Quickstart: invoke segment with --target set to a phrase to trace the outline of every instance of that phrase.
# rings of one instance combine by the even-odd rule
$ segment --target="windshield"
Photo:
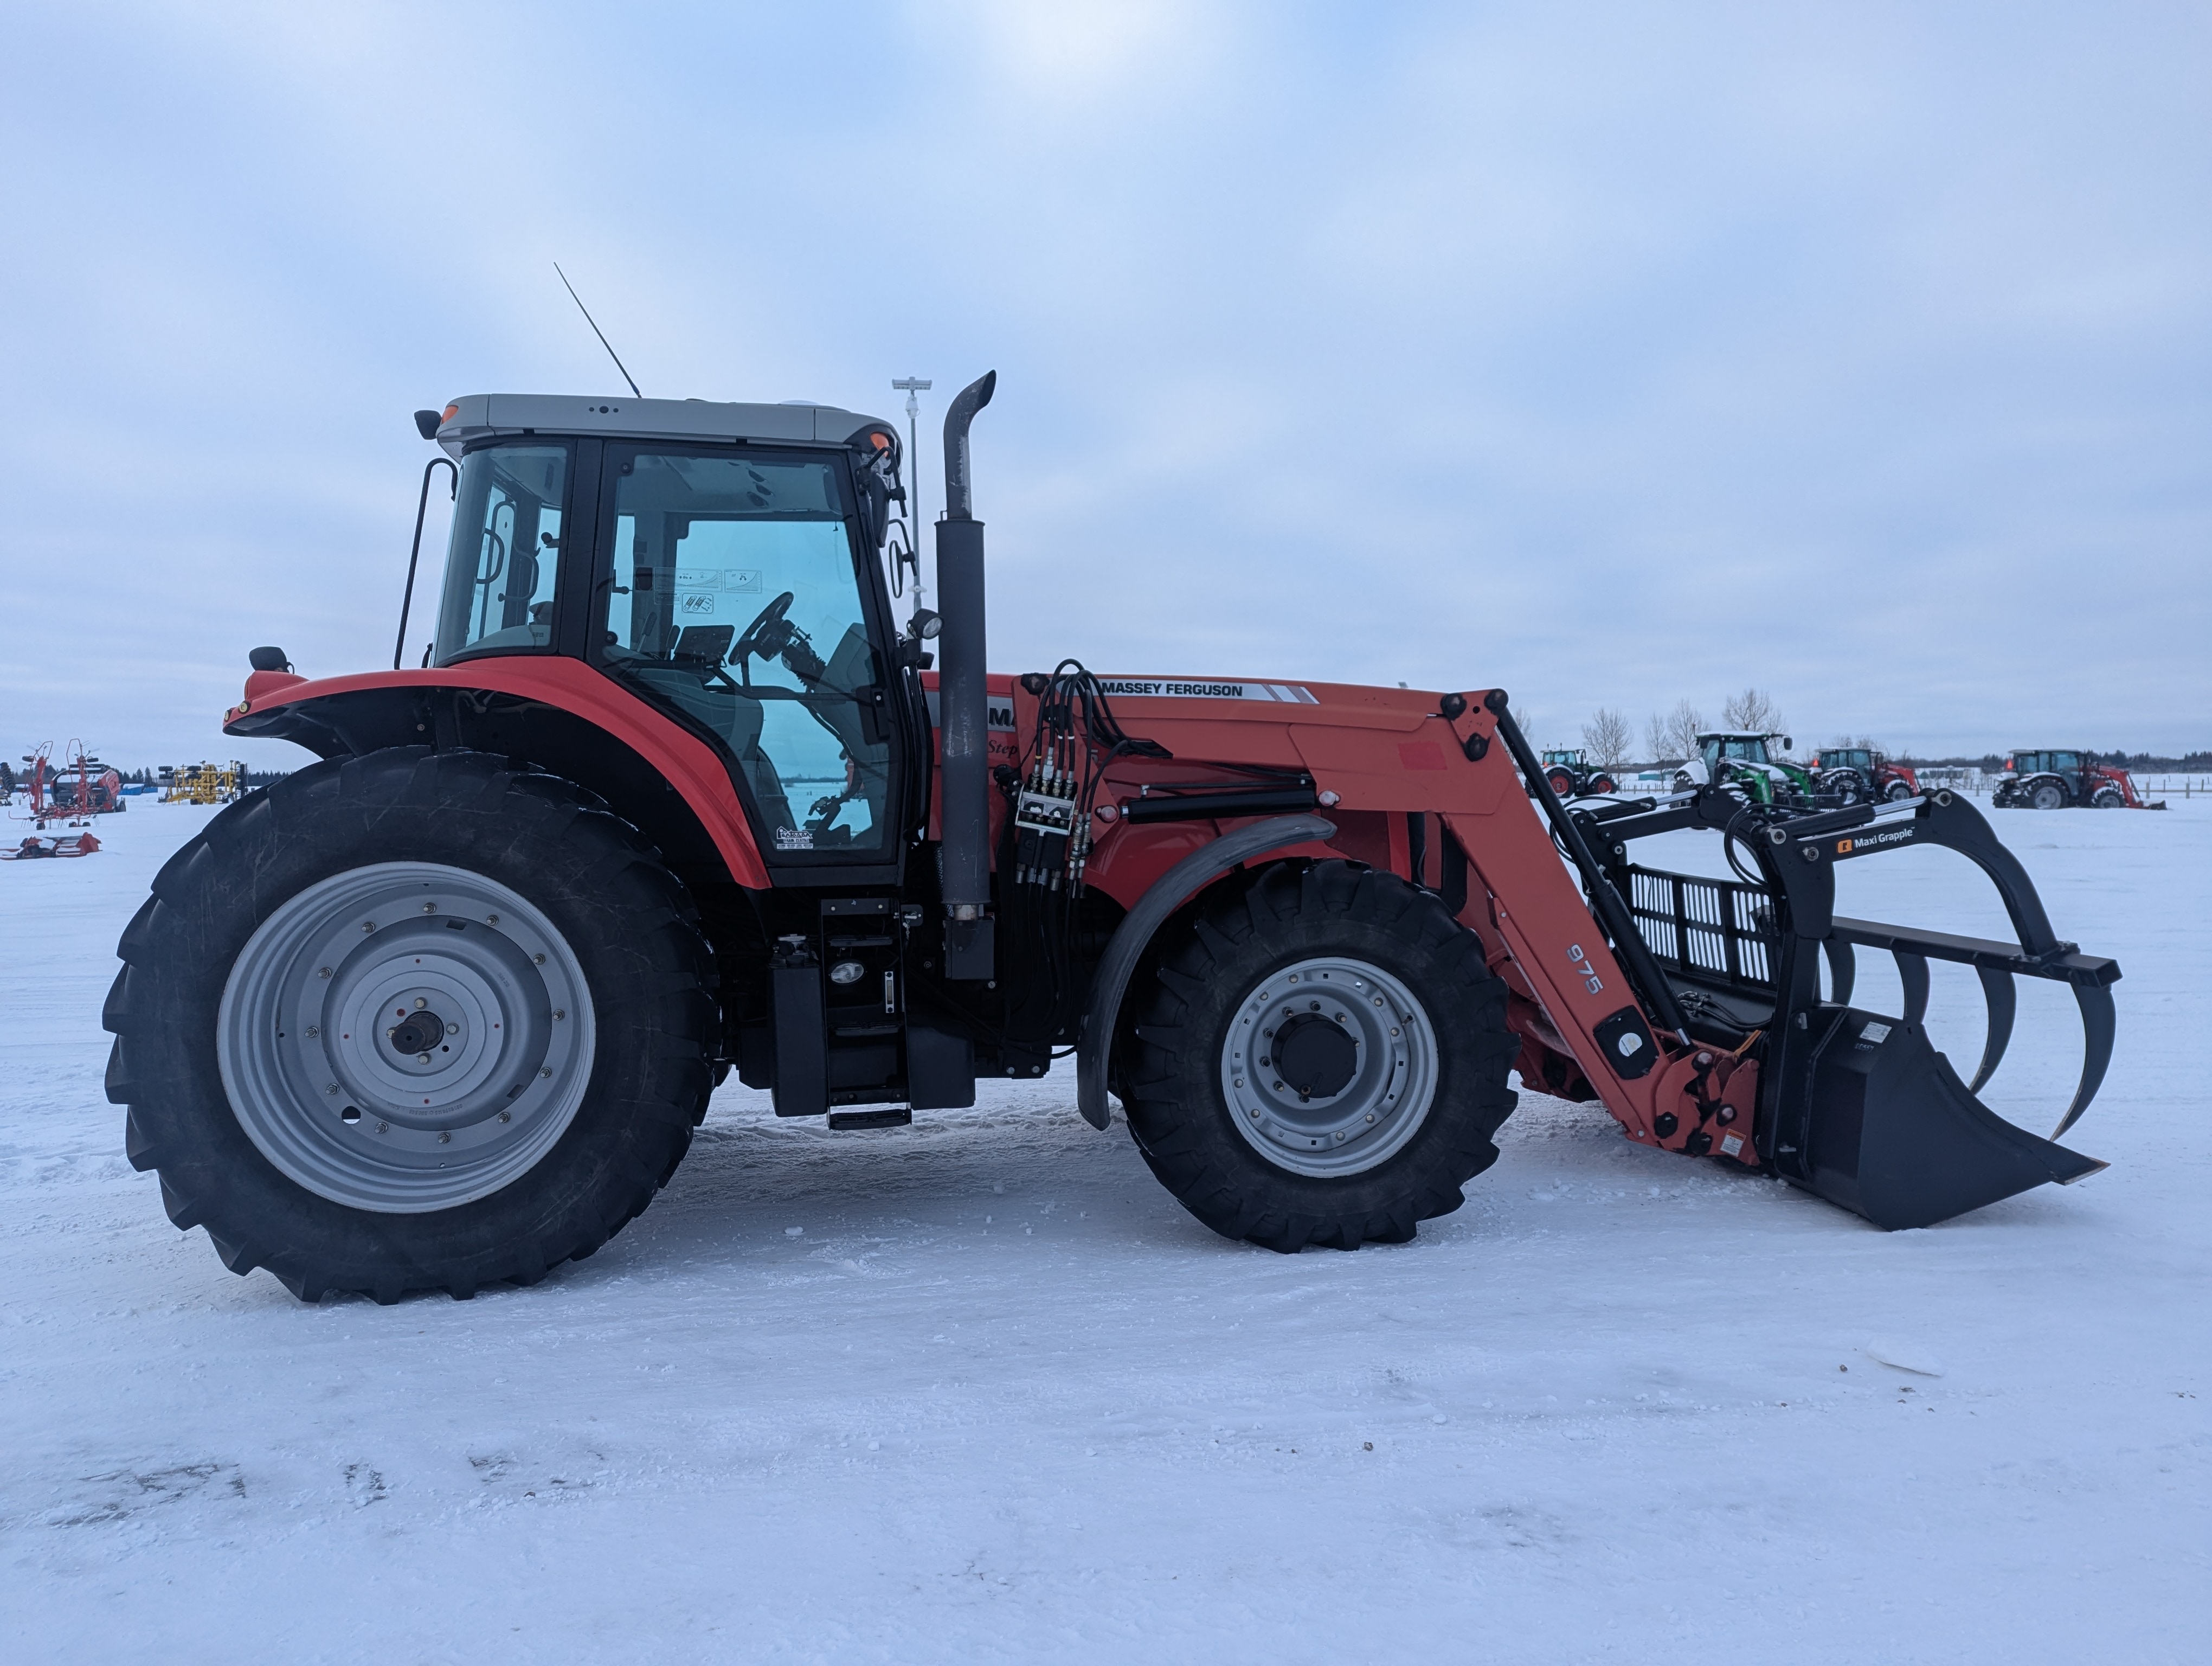
[[[551,613],[568,471],[568,447],[554,444],[500,447],[472,452],[461,462],[434,652],[441,665],[465,652],[543,650],[551,645]]]
[[[1728,759],[1759,763],[1766,762],[1765,746],[1762,739],[1728,738],[1708,742],[1708,762],[1713,761],[1715,753]]]
[[[599,574],[609,596],[603,659],[607,666],[710,729],[739,763],[774,853],[884,848],[885,844],[890,755],[885,679],[869,634],[838,466],[819,458],[641,452],[620,463],[615,479],[613,562]]]

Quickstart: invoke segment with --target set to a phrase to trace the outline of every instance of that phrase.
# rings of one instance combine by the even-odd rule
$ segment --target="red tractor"
[[[2094,753],[2080,750],[2018,750],[2008,757],[1992,792],[1993,807],[2026,807],[2044,810],[2077,806],[2106,807],[2164,808],[2163,805],[2147,805],[2136,793],[2130,776],[2123,768],[2098,762]]]
[[[1554,794],[1562,799],[1614,794],[1619,788],[1611,773],[1601,766],[1590,764],[1583,749],[1554,749],[1543,751],[1540,757],[1545,775]]]
[[[1812,765],[1815,793],[1820,803],[1842,806],[1881,800],[1899,801],[1918,796],[1922,789],[1912,769],[1875,749],[1841,745],[1822,748],[1816,754]]]
[[[1072,1053],[1077,1110],[1103,1130],[1116,1097],[1143,1159],[1188,1210],[1221,1234],[1283,1251],[1408,1240],[1494,1160],[1516,1069],[1528,1086],[1602,1104],[1632,1141],[1782,1176],[1887,1227],[1923,1225],[2103,1164],[1996,1120],[1930,1046],[1921,1024],[1929,958],[1973,964],[1993,994],[1984,1078],[2008,1035],[2014,975],[2067,982],[2087,1016],[2090,1054],[2060,1134],[2090,1101],[2112,1050],[2113,964],[2058,942],[2027,877],[1967,801],[1941,793],[1894,815],[1868,806],[1750,826],[1729,793],[1565,806],[1498,688],[1427,692],[1297,679],[986,671],[984,528],[970,509],[969,427],[995,387],[987,375],[951,404],[936,614],[896,617],[884,553],[907,497],[890,423],[823,406],[475,395],[416,419],[459,468],[451,545],[428,666],[305,679],[264,648],[225,733],[297,743],[320,759],[228,806],[163,867],[120,943],[106,1089],[178,1226],[203,1225],[232,1271],[266,1268],[301,1298],[527,1283],[603,1244],[667,1182],[726,1073],[770,1094],[775,1112],[858,1131],[973,1104],[981,1078],[1035,1078]],[[2020,940],[1984,941],[1834,916],[1836,865],[1917,842],[1966,851],[1999,885]],[[1747,879],[1720,882],[1632,865],[1634,840],[1680,829],[1738,836]],[[1846,1005],[1853,944],[1897,955],[1908,1010],[1888,1017]]]

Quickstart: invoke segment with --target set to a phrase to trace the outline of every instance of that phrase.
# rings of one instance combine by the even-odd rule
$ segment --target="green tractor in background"
[[[1544,774],[1554,794],[1561,799],[1614,793],[1620,789],[1612,774],[1604,768],[1589,765],[1583,749],[1553,749],[1540,753]]]
[[[1782,733],[1723,731],[1698,733],[1698,756],[1687,761],[1675,774],[1674,789],[1685,792],[1711,783],[1727,787],[1753,804],[1809,808],[1814,802],[1814,781],[1808,769],[1775,754],[1768,743],[1778,741],[1784,754],[1794,748],[1793,738]]]

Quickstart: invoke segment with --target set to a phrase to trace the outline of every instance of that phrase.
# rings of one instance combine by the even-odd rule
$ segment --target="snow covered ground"
[[[1787,1187],[1629,1145],[1601,1113],[1528,1094],[1464,1207],[1403,1247],[1283,1257],[1214,1238],[1155,1186],[1123,1133],[1088,1130],[1058,1077],[900,1131],[846,1134],[779,1123],[733,1082],[660,1201],[602,1253],[526,1292],[303,1308],[264,1274],[234,1280],[124,1162],[97,1018],[116,938],[159,862],[210,812],[143,804],[103,823],[98,856],[0,868],[0,1655],[9,1661],[2203,1661],[2212,1651],[2212,1105],[2204,1060],[2212,1030],[2212,802],[2156,813],[2001,813],[2061,933],[2122,961],[2120,1048],[2106,1089],[2073,1141],[2114,1167],[1929,1231],[1887,1235]],[[1948,852],[1913,851],[1847,866],[1844,911],[1995,933],[1995,895]],[[2062,989],[2024,989],[2020,1037],[1988,1099],[2038,1129],[2052,1122],[2075,1073],[2079,1031]],[[1980,1037],[1972,978],[1939,966],[1932,1025],[1970,1060]],[[1861,1001],[1879,1006],[1882,970],[1866,961]]]

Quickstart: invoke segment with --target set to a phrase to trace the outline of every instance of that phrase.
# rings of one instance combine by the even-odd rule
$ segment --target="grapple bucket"
[[[1826,1029],[1812,1048],[1808,1081],[1795,1107],[1784,1107],[1777,1130],[1776,1166],[1797,1183],[1887,1230],[1929,1225],[2049,1182],[2069,1183],[2107,1165],[2019,1128],[1994,1115],[1966,1088],[1944,1055],[1932,1047],[1921,1024],[1848,1007],[1829,1007],[1822,1014]]]
[[[1735,802],[1710,788],[1651,806],[1593,813],[1589,830],[1613,851],[1607,874],[1696,1041],[1757,1058],[1761,1070],[1755,1146],[1771,1170],[1888,1230],[1931,1225],[2051,1181],[2067,1184],[2107,1165],[2057,1144],[2096,1094],[2113,1050],[2118,964],[2056,938],[2029,877],[1970,804],[1947,791],[1893,804],[1810,813]],[[1996,885],[2019,940],[2002,942],[1838,916],[1833,912],[1836,865],[1917,843],[1937,844],[1966,854]],[[2000,1119],[1974,1096],[2001,1061],[2015,1021],[2014,980],[2026,976],[2069,985],[2083,1017],[2086,1057],[2070,1102],[2049,1140]],[[1990,1025],[1971,1085],[1930,1043],[1924,1028],[1931,959],[1972,966],[1987,998]],[[1695,825],[1718,830],[1758,868],[1735,860],[1739,880],[1721,880],[1636,866],[1626,859],[1630,839]],[[1854,945],[1894,956],[1907,1009],[1896,1018],[1853,1007]],[[1832,987],[1824,999],[1819,970],[1825,958]]]

